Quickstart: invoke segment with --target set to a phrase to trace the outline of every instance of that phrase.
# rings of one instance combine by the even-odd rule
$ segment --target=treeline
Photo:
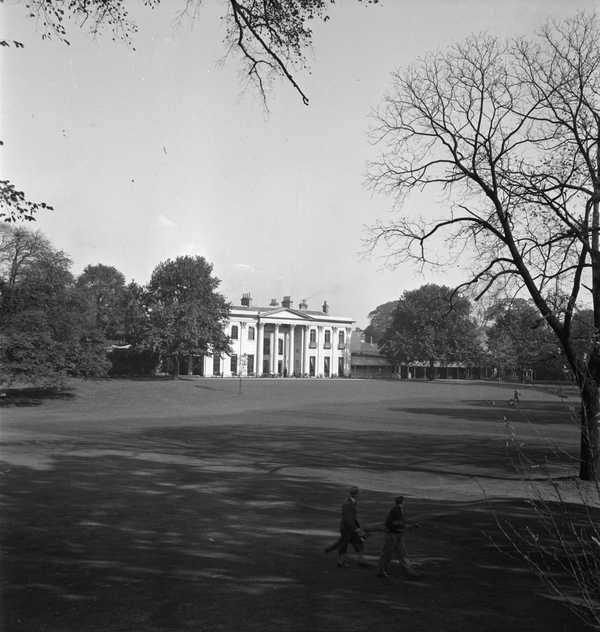
[[[148,375],[160,368],[175,374],[195,356],[229,350],[229,342],[223,328],[230,307],[217,289],[220,282],[212,273],[212,266],[201,256],[187,256],[162,262],[155,268],[147,285],[143,286],[133,281],[127,284],[124,275],[114,267],[101,264],[88,265],[77,278],[71,272],[72,262],[64,252],[57,250],[41,232],[3,225],[0,229],[0,382],[6,385],[16,384],[57,385],[65,376],[98,377],[116,373]]]
[[[440,365],[457,364],[467,367],[492,367],[494,376],[515,379],[564,380],[572,377],[569,365],[551,329],[531,301],[519,298],[497,300],[483,308],[475,310],[472,302],[449,287],[427,284],[415,290],[405,291],[399,299],[382,304],[369,314],[370,322],[364,333],[367,338],[378,344],[380,350],[397,368],[415,363],[427,363],[429,377],[436,377]],[[581,357],[589,347],[594,332],[592,311],[583,309],[575,313],[572,325],[576,351]],[[558,304],[561,297],[555,297],[554,301]]]

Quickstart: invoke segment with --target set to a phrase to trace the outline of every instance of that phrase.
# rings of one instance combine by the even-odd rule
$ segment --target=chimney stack
[[[281,305],[285,308],[290,309],[292,305],[292,301],[290,296],[284,296],[282,300]]]
[[[328,301],[324,301],[322,307],[322,309],[323,313],[328,314],[329,312],[329,306],[327,302]]]
[[[250,307],[252,302],[252,298],[250,293],[244,293],[242,296],[241,301],[241,305],[243,306]]]
[[[307,310],[308,308],[307,302],[306,299],[302,299],[300,303],[299,304],[299,309],[302,310]]]
[[[278,301],[274,298],[272,298],[270,302],[270,306],[273,307],[278,306]]]

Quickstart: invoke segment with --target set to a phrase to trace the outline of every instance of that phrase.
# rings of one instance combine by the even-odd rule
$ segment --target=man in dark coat
[[[406,523],[404,509],[404,496],[399,496],[395,498],[395,503],[388,515],[385,522],[385,539],[383,549],[380,557],[378,577],[389,577],[389,567],[393,556],[398,560],[407,576],[412,577],[416,577],[417,573],[412,569],[407,559],[407,555],[404,543],[404,535],[406,527]]]
[[[347,566],[346,555],[348,546],[350,543],[359,555],[359,564],[366,565],[363,555],[364,545],[364,533],[361,529],[357,517],[357,500],[359,492],[358,487],[352,487],[349,491],[348,497],[345,501],[342,506],[340,526],[340,538],[332,545],[326,549],[326,553],[337,549],[337,563],[339,567]]]

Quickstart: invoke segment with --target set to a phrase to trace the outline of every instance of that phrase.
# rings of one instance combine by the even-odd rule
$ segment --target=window
[[[254,375],[254,355],[250,354],[247,357],[247,374],[250,375]]]
[[[340,330],[338,334],[338,347],[339,349],[343,349],[345,345],[345,334],[344,330]]]
[[[283,339],[278,339],[278,353],[279,355],[283,355],[284,351],[283,350]]]
[[[324,335],[324,348],[326,349],[330,349],[331,347],[331,331],[329,330],[325,330]]]
[[[237,374],[238,364],[238,356],[236,355],[232,355],[230,359],[230,364],[231,372],[232,376]]]
[[[344,359],[345,358],[342,357],[338,358],[338,376],[342,377],[343,375],[344,377]]]
[[[312,329],[311,328],[309,335],[309,348],[316,348],[316,330]]]
[[[310,356],[309,359],[309,376],[314,378],[315,374],[316,364],[316,360],[315,356]]]
[[[248,329],[248,340],[255,340],[255,329],[253,326],[249,326]]]
[[[330,375],[330,358],[328,357],[324,357],[324,375],[325,377],[329,377]]]
[[[238,326],[236,325],[232,325],[231,330],[231,336],[230,336],[232,340],[237,340],[238,338]]]
[[[269,355],[270,353],[270,339],[269,337],[265,337],[263,343],[263,352],[265,355]]]

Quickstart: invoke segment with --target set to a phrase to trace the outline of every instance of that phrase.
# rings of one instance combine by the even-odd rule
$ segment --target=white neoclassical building
[[[250,294],[244,294],[240,305],[231,307],[229,321],[226,326],[226,332],[231,338],[231,355],[205,356],[203,370],[204,376],[258,376],[269,375],[287,377],[297,376],[318,377],[349,377],[351,368],[350,343],[353,319],[331,315],[326,301],[320,311],[309,310],[305,300],[301,301],[298,308],[293,308],[291,299],[287,295],[280,303],[273,299],[268,307],[253,306]]]

